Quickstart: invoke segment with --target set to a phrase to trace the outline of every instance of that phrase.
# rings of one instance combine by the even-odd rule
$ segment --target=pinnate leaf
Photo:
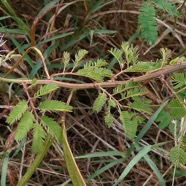
[[[21,101],[17,104],[9,115],[6,121],[8,124],[12,124],[16,121],[19,120],[28,108],[27,102],[24,100],[22,101]]]
[[[44,129],[38,124],[40,123],[35,123],[33,126],[33,138],[32,147],[32,151],[35,153],[39,153],[43,146],[44,145],[45,133]]]
[[[98,112],[100,112],[107,99],[107,95],[104,93],[100,93],[102,94],[99,94],[95,101],[93,105],[93,110],[94,110]]]
[[[48,101],[41,102],[39,106],[39,107],[41,110],[54,111],[60,111],[71,112],[72,110],[72,106],[66,105],[65,103],[55,100],[46,100]]]
[[[58,123],[51,118],[46,116],[43,116],[41,119],[43,124],[47,125],[48,126],[51,133],[56,136],[57,139],[59,143],[62,143],[62,129]]]
[[[47,84],[49,85],[45,85],[39,89],[35,95],[35,97],[38,97],[48,94],[53,91],[59,88],[60,87],[55,84]]]
[[[34,120],[35,119],[32,113],[28,111],[25,113],[24,113],[22,118],[18,125],[17,130],[16,128],[16,132],[15,139],[20,141],[21,140],[25,137],[31,128],[32,128]]]

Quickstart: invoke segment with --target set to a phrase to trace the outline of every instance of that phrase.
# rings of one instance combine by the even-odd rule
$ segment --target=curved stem
[[[55,84],[61,87],[72,89],[86,89],[102,87],[102,88],[115,87],[119,85],[123,85],[130,82],[139,82],[148,81],[154,78],[158,78],[162,76],[162,75],[166,75],[177,71],[186,69],[186,62],[182,62],[175,65],[170,65],[166,66],[163,68],[156,71],[150,72],[138,77],[133,77],[127,80],[121,81],[109,81],[97,83],[98,82],[92,83],[86,83],[82,84],[74,83],[70,83],[62,82],[51,79],[45,79],[41,80],[33,79],[35,80],[25,79],[13,79],[1,78],[0,76],[0,81],[8,82],[13,83],[19,83],[31,84],[35,81],[36,84]]]

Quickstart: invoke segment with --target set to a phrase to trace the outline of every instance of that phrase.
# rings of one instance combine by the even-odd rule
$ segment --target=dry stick
[[[186,62],[182,62],[175,65],[166,66],[163,68],[159,70],[147,73],[144,75],[136,77],[133,77],[128,80],[122,81],[110,81],[98,83],[86,83],[82,84],[70,83],[62,82],[51,79],[41,80],[33,79],[35,80],[23,79],[13,79],[1,78],[0,76],[0,81],[2,81],[12,83],[19,83],[32,84],[33,82],[37,84],[55,84],[61,87],[72,89],[85,89],[102,87],[103,88],[115,87],[119,85],[123,85],[130,82],[140,82],[148,80],[155,78],[161,77],[163,75],[169,74],[176,71],[186,69]]]

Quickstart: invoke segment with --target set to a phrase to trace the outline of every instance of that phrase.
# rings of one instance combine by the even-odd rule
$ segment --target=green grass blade
[[[71,151],[67,138],[66,129],[64,125],[63,127],[63,146],[65,162],[68,170],[68,172],[71,178],[72,182],[74,186],[86,186],[86,184],[83,178],[77,165],[75,161],[75,159]]]
[[[137,164],[139,160],[143,157],[151,150],[151,146],[147,146],[145,147],[140,151],[139,152],[130,162],[125,169],[118,179],[114,184],[113,186],[117,186],[127,175],[134,166],[135,165]]]
[[[138,143],[146,133],[149,129],[158,116],[159,114],[166,105],[167,104],[169,100],[166,100],[158,109],[150,119],[145,125],[136,138],[135,143]]]
[[[8,2],[7,0],[3,0],[1,1],[8,11],[8,13],[12,16],[12,20],[13,18],[17,23],[20,28],[22,28],[23,32],[29,36],[29,32],[30,30],[28,26],[26,26],[28,25],[24,23],[16,14],[14,10]]]
[[[76,159],[89,158],[101,157],[114,156],[119,156],[124,157],[125,155],[125,153],[120,151],[109,151],[105,152],[99,152],[91,153],[84,155],[76,157]]]
[[[6,177],[8,166],[9,157],[9,153],[7,152],[5,152],[4,155],[2,168],[1,173],[1,186],[6,186]]]
[[[136,146],[143,137],[149,129],[158,116],[159,114],[166,105],[167,104],[169,100],[167,100],[163,103],[162,103],[158,109],[154,114],[144,126],[142,130],[140,132],[136,138],[134,144],[133,143],[131,146],[128,150],[127,154],[130,155],[134,148],[135,147],[134,145],[135,143]]]
[[[148,164],[154,172],[156,175],[158,179],[161,186],[166,186],[165,181],[163,178],[162,174],[161,173],[155,164],[150,158],[148,155],[145,155],[144,158]]]
[[[98,170],[90,176],[87,180],[88,181],[90,181],[97,176],[109,169],[116,165],[118,165],[118,164],[123,162],[126,160],[123,158],[115,160],[114,160],[105,166]]]

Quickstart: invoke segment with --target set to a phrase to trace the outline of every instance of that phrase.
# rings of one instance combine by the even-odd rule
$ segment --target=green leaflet
[[[96,112],[100,112],[107,99],[107,95],[104,93],[99,94],[98,96],[94,102],[93,106],[93,110],[98,111]]]
[[[149,62],[139,62],[132,66],[129,67],[124,71],[129,72],[147,72],[152,71],[161,67],[162,66],[157,63],[152,62],[148,61]]]
[[[143,112],[148,114],[152,114],[153,110],[150,108],[149,103],[146,103],[138,100],[134,100],[134,102],[130,104],[130,106],[131,108],[140,112]]]
[[[112,71],[109,69],[103,68],[103,67],[108,65],[108,64],[105,60],[101,59],[96,60],[98,61],[90,61],[86,63],[85,62],[84,68],[77,71],[77,74],[83,76],[88,77],[97,81],[98,82],[103,82],[104,78],[109,77],[107,78],[111,78],[112,76]]]
[[[119,64],[121,69],[124,67],[124,62],[122,57],[123,51],[121,49],[113,48],[112,49],[108,51],[115,57]]]
[[[143,39],[150,45],[151,45],[156,41],[158,37],[158,33],[157,31],[158,29],[157,24],[155,18],[155,10],[153,6],[149,3],[148,2],[144,2],[141,7],[140,10],[139,21],[139,27],[141,30],[141,34]]]
[[[21,101],[15,106],[13,110],[9,115],[6,121],[8,124],[12,124],[16,121],[19,120],[28,108],[27,102],[24,100],[22,101]]]
[[[43,116],[41,119],[43,124],[48,126],[49,130],[49,133],[50,131],[52,135],[56,136],[57,139],[59,143],[62,143],[62,129],[59,124],[55,121],[53,120],[54,119],[46,116]]]
[[[98,82],[103,82],[104,78],[106,77],[111,78],[112,76],[112,71],[108,69],[102,68],[93,67],[89,67],[87,68],[78,70],[77,73],[79,75],[83,76],[88,77],[97,81]]]
[[[186,163],[186,152],[184,151],[183,150],[180,146],[177,146],[173,148],[170,153],[170,159],[175,166],[178,167],[181,165],[185,165]]]
[[[47,84],[49,85],[45,85],[40,88],[36,93],[34,97],[37,98],[35,97],[39,97],[50,93],[55,90],[59,88],[60,87],[55,84]]]
[[[127,66],[128,68],[129,64],[132,64],[133,65],[137,63],[138,59],[138,54],[139,56],[138,51],[138,46],[133,47],[133,45],[129,45],[129,43],[127,42],[122,42],[122,43],[121,47],[124,52],[126,61],[127,62]]]
[[[174,89],[184,88],[186,84],[186,80],[185,82],[186,77],[186,73],[176,73],[173,78],[172,82],[174,87]]]
[[[131,112],[132,113],[130,113],[126,111],[122,111],[121,113],[120,111],[120,120],[121,120],[124,127],[124,129],[126,133],[126,134],[130,139],[134,139],[135,136],[137,131],[138,121],[135,117],[134,115],[136,114]]]
[[[18,125],[16,130],[15,139],[21,141],[27,134],[33,126],[33,123],[35,119],[33,114],[31,112],[27,111],[27,112],[23,114],[23,116]]]
[[[68,52],[64,52],[63,55],[64,71],[66,68],[67,67],[68,67],[70,60],[70,54]]]
[[[109,111],[109,114],[108,111],[104,117],[105,123],[105,124],[107,127],[111,127],[112,126],[114,121],[114,118]]]
[[[161,123],[157,126],[161,129],[163,129],[168,126],[173,122],[170,121],[174,118],[172,117],[171,116],[168,112],[167,112],[163,110],[159,113],[159,114],[157,118],[156,117],[156,122],[160,122]]]
[[[39,123],[36,122],[33,126],[33,138],[32,147],[32,151],[35,153],[39,153],[43,146],[44,146],[45,132],[41,126],[40,127]]]
[[[55,100],[46,100],[48,101],[41,102],[39,106],[39,109],[43,110],[52,111],[60,111],[71,112],[73,107],[70,106],[65,104],[65,103]]]
[[[186,115],[186,110],[180,102],[176,99],[172,99],[168,105],[167,106],[168,109],[171,116],[172,116],[176,119],[180,119],[181,117],[185,117]]]
[[[163,10],[167,11],[170,15],[175,16],[179,16],[180,14],[176,7],[173,3],[171,3],[166,0],[152,0],[157,6],[158,7]]]
[[[75,60],[73,69],[74,69],[78,66],[80,62],[83,58],[83,57],[89,52],[83,49],[82,49],[80,50],[79,50],[77,54],[75,56]]]
[[[95,61],[89,61],[85,63],[84,68],[93,67],[91,68],[99,67],[103,67],[108,66],[108,63],[103,59],[98,59]]]

